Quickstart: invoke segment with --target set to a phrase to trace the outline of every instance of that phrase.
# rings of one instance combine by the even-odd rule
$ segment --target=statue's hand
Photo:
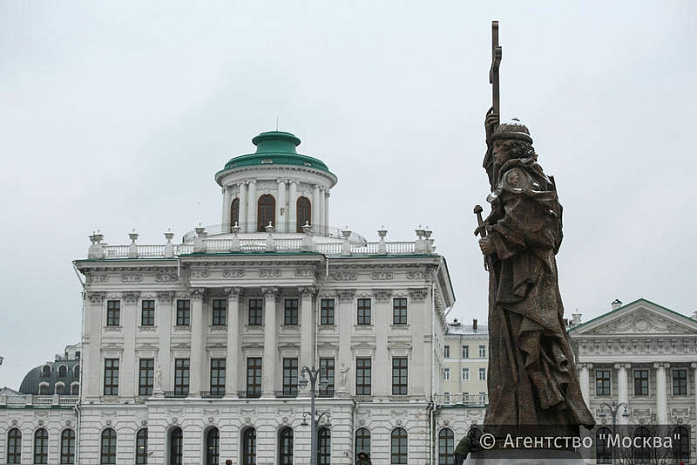
[[[484,255],[490,255],[495,253],[496,251],[495,247],[493,243],[490,239],[490,236],[487,236],[487,237],[480,239],[479,242],[480,249]]]
[[[486,141],[489,143],[499,121],[499,114],[494,113],[494,109],[492,106],[486,113],[485,121],[485,125]]]

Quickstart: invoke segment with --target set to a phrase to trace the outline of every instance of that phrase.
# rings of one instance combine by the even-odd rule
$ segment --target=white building
[[[350,231],[339,231],[328,226],[330,190],[338,180],[321,161],[295,152],[300,140],[287,132],[266,132],[253,139],[257,152],[233,158],[214,177],[222,189],[221,225],[198,229],[176,246],[167,232],[165,245],[141,245],[134,232],[128,245],[106,245],[101,234],[93,234],[87,258],[74,261],[84,278],[85,298],[80,401],[72,417],[57,422],[48,432],[46,455],[35,456],[37,415],[20,427],[21,463],[61,463],[64,451],[59,437],[67,430],[73,431],[75,464],[218,464],[230,459],[237,464],[297,464],[310,462],[310,428],[302,423],[310,407],[310,388],[301,389],[298,382],[304,366],[320,368],[328,383],[318,387],[319,436],[318,464],[353,464],[357,451],[369,452],[374,464],[425,464],[437,461],[439,431],[434,412],[434,395],[440,391],[445,312],[455,301],[445,260],[435,253],[430,231],[417,230],[418,239],[406,242],[386,242],[386,231],[378,231],[379,240],[373,243]],[[10,430],[25,413],[7,409],[0,425],[0,457],[9,458]]]
[[[616,425],[624,426],[625,434],[640,435],[650,431],[658,425],[664,425],[675,439],[673,452],[655,463],[694,463],[696,442],[695,433],[697,426],[697,396],[695,392],[697,376],[697,321],[644,299],[640,299],[625,305],[618,301],[613,302],[613,310],[588,322],[573,325],[569,333],[576,354],[582,393],[597,421],[596,436],[606,435]],[[595,452],[597,463],[612,463],[611,450],[596,440],[597,448]]]

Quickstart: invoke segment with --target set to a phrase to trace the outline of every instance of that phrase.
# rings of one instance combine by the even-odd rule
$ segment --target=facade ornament
[[[121,279],[123,283],[136,283],[141,282],[143,281],[143,277],[142,273],[126,273],[122,274],[122,279]]]
[[[203,301],[206,297],[206,290],[208,290],[204,287],[192,287],[187,290],[189,298],[192,300],[199,300]]]
[[[351,255],[351,245],[349,241],[350,235],[351,237],[352,231],[347,229],[349,228],[347,226],[345,229],[341,231],[343,238],[341,254],[342,256],[346,256]]]
[[[317,291],[316,287],[308,286],[306,287],[299,287],[298,290],[303,299],[308,298],[312,298]]]
[[[389,301],[389,300],[392,295],[392,290],[386,289],[376,289],[372,291],[375,297],[376,301],[381,302]]]
[[[345,289],[343,290],[339,290],[337,291],[337,295],[340,301],[343,302],[348,302],[352,301],[355,295],[356,291],[352,289]]]
[[[160,291],[156,293],[156,295],[158,300],[164,303],[171,303],[175,297],[175,293],[171,291]]]
[[[122,293],[122,299],[128,304],[133,304],[137,303],[141,293],[136,291],[134,292],[126,292]]]
[[[178,280],[179,279],[176,273],[174,272],[169,272],[163,271],[165,272],[156,272],[155,275],[155,282],[174,282]]]
[[[164,256],[166,258],[173,258],[174,256],[174,247],[171,241],[175,234],[170,231],[166,232],[164,235],[167,241],[165,245],[165,249]]]
[[[260,269],[259,270],[259,277],[264,278],[276,278],[281,277],[282,273],[280,269],[274,268],[262,268]]]
[[[262,294],[267,298],[274,298],[278,295],[279,291],[279,287],[262,287],[261,290],[262,290]]]
[[[372,273],[371,274],[371,279],[374,280],[392,280],[394,275],[393,272],[374,272]]]
[[[313,229],[307,220],[306,222],[302,227],[303,232],[302,245],[302,249],[305,251],[316,251],[316,244],[313,238]]]
[[[231,227],[231,231],[233,234],[230,249],[231,252],[238,252],[242,249],[241,248],[240,240],[238,236],[239,231],[242,229],[239,225],[238,222],[234,222],[236,223]]]
[[[222,276],[225,278],[241,278],[245,276],[245,270],[243,269],[237,268],[239,269],[227,269],[222,272]]]
[[[204,240],[207,236],[207,232],[205,231],[205,227],[199,227],[201,226],[195,228],[196,235],[194,239],[194,248],[193,253],[206,253],[206,245]]]
[[[87,297],[90,301],[90,303],[95,304],[102,304],[106,296],[106,292],[87,292]]]
[[[422,271],[412,271],[406,273],[407,279],[413,280],[420,279],[427,279],[428,275],[426,272]]]
[[[412,289],[409,289],[409,294],[412,300],[415,301],[421,301],[425,300],[428,294],[428,289],[426,288],[416,288]]]
[[[383,225],[381,229],[377,231],[379,237],[378,248],[378,253],[381,254],[387,254],[387,249],[385,239],[386,236],[388,231],[387,231]]]
[[[357,274],[352,272],[337,272],[332,275],[335,280],[340,281],[352,281],[357,279]]]
[[[276,251],[276,245],[273,237],[274,227],[271,221],[269,221],[269,223],[265,228],[267,234],[265,251],[268,252],[272,252]]]
[[[208,278],[210,274],[208,270],[204,269],[205,270],[192,270],[191,273],[191,278],[198,279],[203,279]]]
[[[103,245],[101,242],[104,236],[98,231],[89,236],[91,244],[88,250],[88,259],[105,259],[105,253]]]
[[[133,232],[128,234],[131,241],[131,244],[129,245],[128,258],[137,258],[138,256],[138,248],[136,242],[139,236],[140,235],[134,231],[136,230],[133,230]]]
[[[241,297],[243,292],[243,288],[239,287],[225,287],[224,290],[225,294],[227,295],[229,300],[239,300]]]

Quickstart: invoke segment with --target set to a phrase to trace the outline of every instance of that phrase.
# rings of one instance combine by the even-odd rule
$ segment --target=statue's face
[[[505,146],[505,140],[499,139],[494,142],[493,149],[493,153],[494,165],[500,166],[508,160],[508,152]]]

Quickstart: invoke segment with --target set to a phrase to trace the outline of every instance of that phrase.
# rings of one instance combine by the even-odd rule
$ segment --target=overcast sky
[[[502,118],[519,117],[530,128],[542,167],[556,178],[564,213],[565,239],[557,259],[567,316],[578,310],[586,321],[605,312],[616,297],[626,303],[642,297],[689,316],[696,309],[695,289],[697,156],[689,135],[695,132],[697,92],[696,28],[697,3],[688,1],[654,2],[503,2],[425,1],[83,2],[42,2],[23,0],[0,3],[0,148],[2,173],[0,299],[0,385],[18,388],[25,373],[80,339],[81,289],[71,261],[86,257],[91,232],[100,228],[109,244],[128,244],[127,232],[137,229],[141,244],[162,244],[168,227],[179,237],[198,224],[220,224],[222,197],[212,176],[232,157],[254,151],[250,138],[276,126],[303,139],[298,152],[322,159],[339,178],[330,200],[330,224],[350,228],[375,241],[381,224],[388,228],[388,240],[412,240],[419,224],[431,227],[438,251],[446,257],[458,300],[448,319],[486,319],[487,279],[475,236],[474,204],[486,204],[487,178],[481,166],[484,149],[483,119],[492,97],[488,80],[491,20],[500,20]]]

